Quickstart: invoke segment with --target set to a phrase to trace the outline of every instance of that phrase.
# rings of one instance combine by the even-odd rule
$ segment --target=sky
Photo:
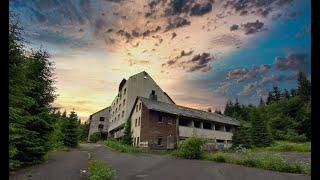
[[[257,104],[261,98],[265,99],[274,84],[283,89],[291,89],[296,87],[297,72],[302,71],[310,78],[311,74],[311,9],[310,0],[126,0],[36,0],[32,1],[18,0],[10,0],[10,11],[16,13],[24,29],[24,37],[28,43],[26,49],[33,49],[41,48],[47,50],[51,55],[50,59],[55,65],[56,92],[58,96],[53,105],[67,111],[75,110],[84,122],[89,115],[105,107],[109,106],[116,95],[119,83],[123,79],[145,70],[172,99],[179,105],[205,110],[209,108],[223,110],[227,100],[233,100],[237,99],[244,104]]]

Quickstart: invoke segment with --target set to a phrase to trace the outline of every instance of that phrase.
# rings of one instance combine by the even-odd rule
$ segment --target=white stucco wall
[[[92,116],[90,121],[90,125],[88,137],[89,140],[90,135],[96,132],[99,132],[99,127],[98,129],[99,124],[103,124],[104,126],[102,130],[103,132],[107,132],[108,130],[109,120],[110,116],[110,112],[111,108],[109,107],[106,108],[101,110],[91,115]],[[100,117],[104,117],[105,119],[104,121],[100,121]]]
[[[158,101],[166,102],[169,103],[173,103],[170,99],[151,77],[149,74],[145,74],[145,72],[141,72],[132,76],[127,80],[122,89],[120,93],[121,94],[121,98],[117,96],[113,101],[111,105],[111,115],[109,121],[109,128],[108,130],[109,132],[119,127],[124,125],[126,121],[129,117],[129,115],[133,107],[134,101],[135,101],[137,96],[139,96],[149,98],[149,96],[152,90],[154,90],[156,95],[157,95]],[[124,115],[122,118],[121,112],[124,111]],[[121,102],[121,107],[119,112],[119,105]],[[123,104],[123,99],[125,99],[125,104]],[[120,114],[120,118],[118,120],[118,114]],[[117,117],[117,121],[114,121],[115,117]],[[126,93],[124,93],[124,92],[126,88]],[[118,98],[118,103],[117,101]]]

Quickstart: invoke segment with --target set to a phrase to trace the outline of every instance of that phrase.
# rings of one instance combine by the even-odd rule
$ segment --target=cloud
[[[138,65],[145,65],[150,64],[150,61],[146,60],[138,60],[130,59],[128,60],[129,62],[129,66]]]
[[[296,75],[291,75],[287,76],[283,75],[274,74],[270,76],[266,76],[261,79],[257,81],[251,82],[253,83],[248,83],[238,94],[239,96],[246,95],[253,91],[254,90],[258,91],[261,94],[263,90],[265,90],[267,85],[271,83],[275,84],[280,82],[284,82],[293,81],[297,79]]]
[[[296,72],[301,71],[306,73],[310,73],[310,62],[308,58],[307,54],[298,54],[290,53],[285,57],[276,57],[274,63],[276,68],[284,71],[291,70]]]
[[[203,53],[201,54],[195,55],[192,59],[183,63],[184,67],[184,69],[188,69],[185,71],[190,72],[198,71],[205,72],[210,71],[212,68],[212,66],[208,63],[213,60],[214,60],[214,57],[208,53]]]
[[[259,75],[265,74],[269,72],[271,67],[270,66],[270,65],[265,64],[258,67],[254,65],[252,69],[242,68],[244,69],[235,69],[228,72],[226,79],[228,80],[232,79],[236,79],[237,82],[241,82],[245,80],[250,80],[256,78],[258,74]]]
[[[230,27],[230,31],[233,31],[238,29],[239,27],[239,25],[235,24]]]
[[[244,27],[245,33],[246,35],[251,34],[253,34],[259,32],[263,30],[262,28],[264,25],[264,23],[259,21],[260,20],[256,20],[256,22],[249,22],[245,24],[241,25]]]

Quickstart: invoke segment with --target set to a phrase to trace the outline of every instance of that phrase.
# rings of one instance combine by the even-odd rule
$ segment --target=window
[[[126,89],[125,87],[123,95],[124,94],[125,96],[126,92]]]
[[[162,137],[158,137],[157,145],[160,146],[162,145]]]
[[[158,122],[163,122],[163,119],[161,115],[159,115],[158,120]]]
[[[120,114],[118,114],[118,121],[120,118]]]
[[[100,121],[104,121],[106,119],[104,117],[100,117]]]
[[[138,112],[138,105],[136,105],[136,112]]]
[[[138,126],[140,126],[140,124],[141,118],[139,116],[138,121]]]
[[[119,111],[121,108],[121,104],[119,104]]]
[[[125,106],[125,100],[124,98],[123,103]]]
[[[140,101],[139,106],[139,110],[141,110],[141,107],[142,103]]]
[[[122,111],[122,113],[121,117],[124,117],[124,111]]]
[[[135,128],[137,125],[137,119],[135,119]]]
[[[136,137],[134,137],[134,143],[133,141],[135,147],[136,143]]]
[[[231,131],[229,126],[225,126],[226,132],[230,132]]]
[[[139,146],[139,141],[140,143],[139,139],[140,140],[138,136],[137,138],[137,146]]]
[[[117,111],[117,107],[115,111],[116,113]]]
[[[118,99],[117,97],[116,103],[118,103]]]
[[[103,124],[99,124],[98,127],[98,129],[103,129],[104,125],[103,127]]]

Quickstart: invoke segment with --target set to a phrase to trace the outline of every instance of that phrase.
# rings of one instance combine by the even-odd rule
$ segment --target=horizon
[[[278,85],[282,89],[291,89],[296,87],[296,75],[298,71],[304,72],[310,80],[311,73],[311,9],[310,1],[297,0],[265,1],[261,4],[248,1],[238,4],[231,1],[224,1],[196,0],[202,8],[189,8],[195,5],[184,0],[179,3],[171,3],[164,1],[140,1],[136,2],[120,0],[116,1],[109,0],[105,1],[76,0],[72,1],[30,1],[14,0],[10,2],[10,11],[17,13],[25,32],[24,36],[29,43],[26,49],[34,49],[42,47],[52,55],[51,59],[55,64],[58,96],[53,105],[70,111],[74,108],[83,123],[90,115],[110,105],[117,93],[118,86],[123,78],[127,79],[134,74],[145,70],[166,93],[179,105],[197,109],[219,108],[223,110],[227,100],[235,100],[237,97],[242,104],[257,104],[262,96],[264,100],[274,84]]]

